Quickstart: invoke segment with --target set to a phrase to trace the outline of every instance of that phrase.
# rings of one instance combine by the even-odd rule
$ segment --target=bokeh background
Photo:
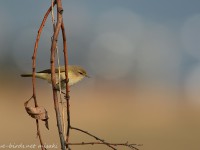
[[[69,63],[83,66],[92,78],[86,79],[79,84],[74,86],[70,89],[71,103],[71,113],[72,125],[81,128],[112,142],[125,142],[143,144],[139,149],[144,150],[199,150],[200,128],[200,15],[200,0],[75,0],[64,0],[63,4],[64,12],[64,21],[66,26],[69,52]],[[23,104],[32,95],[31,79],[22,79],[19,74],[31,71],[31,60],[36,34],[44,14],[50,5],[50,1],[17,0],[3,0],[0,6],[0,108],[0,145],[19,144],[39,144],[36,134],[35,121],[26,114]],[[37,80],[37,96],[40,105],[45,107],[49,113],[50,131],[46,130],[43,123],[41,124],[43,139],[46,145],[54,145],[60,146],[55,119],[51,88],[45,81]],[[51,38],[52,34],[52,25],[49,17],[40,41],[37,58],[37,70],[49,68]],[[72,131],[70,141],[74,142],[93,141],[91,138],[82,134]],[[72,146],[73,150],[96,150],[109,149],[105,146]],[[61,62],[63,62],[61,39],[58,44]],[[118,149],[126,150],[125,146]]]

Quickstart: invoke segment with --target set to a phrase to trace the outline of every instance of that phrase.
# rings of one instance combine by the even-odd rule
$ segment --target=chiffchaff
[[[75,84],[80,81],[85,77],[90,77],[87,74],[87,73],[84,69],[79,66],[71,65],[69,65],[68,68],[68,76],[69,80],[68,85],[70,86],[74,84]],[[39,79],[47,80],[50,84],[51,82],[51,69],[45,69],[47,70],[40,71],[35,74],[36,78],[41,78]],[[65,89],[66,88],[65,79],[65,66],[61,66],[60,69],[60,76],[61,90]],[[59,89],[59,69],[57,68],[55,69],[56,75],[56,86],[57,84],[56,89],[60,90]],[[22,77],[32,77],[32,74],[21,74]]]

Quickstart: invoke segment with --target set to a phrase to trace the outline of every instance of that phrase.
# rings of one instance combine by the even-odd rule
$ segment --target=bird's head
[[[69,66],[68,67],[68,74],[69,82],[71,85],[76,83],[86,77],[88,77],[89,79],[89,77],[86,71],[82,67],[73,65],[74,66],[71,65]]]

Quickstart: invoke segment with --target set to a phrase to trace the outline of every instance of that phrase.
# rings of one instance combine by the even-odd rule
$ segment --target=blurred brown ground
[[[141,150],[199,150],[200,146],[199,142],[200,136],[200,111],[199,106],[194,106],[182,99],[183,97],[176,88],[168,87],[151,87],[139,88],[130,82],[110,82],[90,81],[88,79],[71,88],[70,96],[71,110],[71,117],[72,125],[90,132],[110,142],[117,143],[126,142],[140,144],[144,145],[138,148]],[[21,79],[20,77],[14,78],[7,76],[6,79],[1,76],[0,97],[0,116],[1,120],[0,129],[0,145],[5,144],[20,144],[22,143],[26,145],[31,144],[40,144],[36,136],[36,129],[35,122],[25,111],[23,104],[32,95],[31,79]],[[46,130],[43,121],[40,125],[44,142],[48,145],[54,144],[60,147],[56,124],[52,97],[51,88],[46,82],[37,80],[37,94],[39,105],[44,106],[48,111],[50,117],[49,121],[50,131]],[[95,140],[83,134],[73,130],[70,134],[70,142],[95,141]],[[73,146],[72,150],[95,150],[110,149],[105,146]],[[125,147],[119,147],[120,150],[125,150]]]

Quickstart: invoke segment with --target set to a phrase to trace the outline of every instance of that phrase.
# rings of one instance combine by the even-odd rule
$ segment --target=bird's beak
[[[86,74],[85,76],[89,78],[92,78]]]

